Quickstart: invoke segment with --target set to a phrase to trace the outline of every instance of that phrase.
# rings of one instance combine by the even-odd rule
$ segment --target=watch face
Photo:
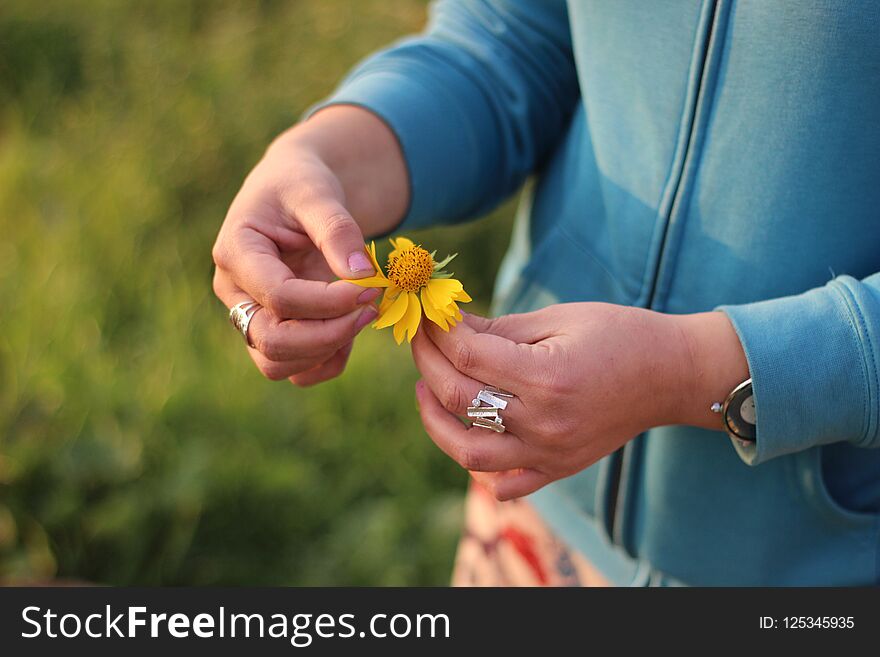
[[[756,441],[756,410],[751,383],[739,389],[735,390],[727,405],[724,420],[730,433],[743,440],[750,441]]]
[[[755,408],[754,397],[751,393],[743,402],[740,408],[740,414],[743,420],[748,423],[754,425],[756,424],[756,413]]]

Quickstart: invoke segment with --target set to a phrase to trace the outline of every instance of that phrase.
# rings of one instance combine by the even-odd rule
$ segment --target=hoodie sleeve
[[[822,287],[794,296],[747,304],[719,307],[730,318],[742,342],[752,377],[757,416],[757,440],[753,443],[733,442],[742,459],[752,466],[774,457],[833,442],[846,441],[861,447],[880,447],[880,361],[880,276],[879,272],[860,281],[848,276],[838,277]]]
[[[410,228],[460,221],[486,212],[518,188],[528,174],[538,167],[560,138],[579,96],[566,6],[564,1],[529,2],[521,0],[442,0],[433,5],[425,33],[407,39],[366,59],[349,74],[332,96],[311,111],[335,104],[353,104],[370,110],[388,124],[400,142],[409,172],[411,201],[401,227]]]

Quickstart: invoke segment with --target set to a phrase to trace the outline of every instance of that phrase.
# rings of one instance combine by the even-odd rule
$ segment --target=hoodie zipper
[[[718,0],[706,0],[700,20],[700,35],[695,45],[694,56],[691,63],[691,78],[694,82],[687,92],[688,103],[680,128],[680,137],[674,158],[675,165],[661,200],[662,231],[658,251],[654,265],[650,288],[645,301],[645,308],[652,308],[656,302],[657,290],[666,255],[673,214],[680,198],[686,165],[690,157],[698,122],[698,113],[703,97],[707,65],[709,61],[711,47],[719,19]],[[623,511],[625,506],[626,488],[622,479],[625,464],[632,462],[635,458],[633,451],[642,441],[637,438],[630,441],[610,455],[606,510],[606,529],[613,542],[623,546]],[[627,467],[628,475],[631,468]]]

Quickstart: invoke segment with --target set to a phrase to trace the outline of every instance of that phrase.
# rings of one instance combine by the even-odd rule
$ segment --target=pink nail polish
[[[358,273],[368,271],[373,272],[375,271],[370,261],[364,252],[355,252],[350,255],[348,259],[348,264],[349,268],[352,273]]]
[[[356,322],[356,329],[359,330],[361,329],[371,322],[377,317],[378,313],[376,309],[372,307],[367,307],[361,314],[358,318]]]
[[[368,303],[374,300],[381,294],[381,290],[377,288],[369,288],[361,293],[357,299],[357,303],[360,304]]]

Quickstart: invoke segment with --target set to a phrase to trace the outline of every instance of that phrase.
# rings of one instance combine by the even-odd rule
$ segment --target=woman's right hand
[[[369,131],[364,139],[377,140],[393,149],[391,155],[400,158],[398,174],[403,171],[402,189],[406,189],[405,168],[396,142],[385,125],[362,109],[331,107],[280,137],[248,176],[229,209],[212,251],[216,267],[213,284],[215,293],[227,307],[252,299],[262,306],[250,323],[248,335],[253,346],[247,350],[261,372],[272,381],[286,378],[303,387],[335,377],[343,371],[356,334],[376,317],[374,302],[381,291],[371,288],[366,290],[338,278],[363,278],[375,272],[365,253],[363,232],[346,205],[347,192],[356,199],[365,197],[357,190],[346,189],[346,176],[352,181],[348,185],[364,183],[363,170],[368,167],[357,164],[358,152],[348,154],[334,134],[345,139],[344,130],[331,130],[340,121],[348,130]],[[356,200],[368,220],[385,213],[392,221],[371,221],[375,233],[394,225],[407,201],[405,191],[402,198],[384,208]],[[393,186],[399,192],[402,181],[394,179]]]

